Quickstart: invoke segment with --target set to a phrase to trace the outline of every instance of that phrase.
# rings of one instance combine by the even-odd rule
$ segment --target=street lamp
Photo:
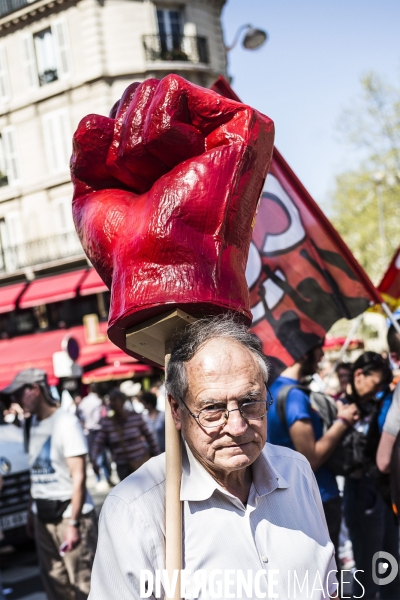
[[[231,45],[225,47],[226,52],[231,51],[236,45],[242,32],[247,29],[247,31],[242,41],[242,44],[245,49],[252,50],[259,48],[267,41],[268,37],[267,33],[263,30],[254,27],[250,24],[246,24],[239,27],[236,33],[233,41]]]

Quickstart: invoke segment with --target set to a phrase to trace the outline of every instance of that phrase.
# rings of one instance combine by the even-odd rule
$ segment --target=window
[[[157,17],[160,40],[162,54],[164,55],[168,53],[172,54],[181,52],[181,47],[183,35],[183,19],[182,12],[178,9],[157,9]]]
[[[4,102],[10,100],[10,86],[9,81],[7,61],[6,57],[6,53],[4,45],[0,45],[0,101]]]
[[[57,66],[54,41],[51,28],[50,27],[34,35],[34,43],[39,81],[41,86],[56,80],[58,79]]]
[[[68,114],[66,110],[62,109],[45,114],[42,118],[45,145],[48,167],[51,173],[63,172],[69,169],[69,160],[72,150],[71,141],[72,137],[70,131]]]
[[[37,87],[38,84],[42,86],[57,80],[62,79],[70,75],[72,70],[68,31],[67,24],[64,19],[57,19],[48,27],[33,35],[29,34],[23,37],[23,51],[28,88]]]
[[[15,127],[9,126],[2,130],[0,137],[0,187],[9,184],[18,184],[21,180],[21,171],[19,162]]]

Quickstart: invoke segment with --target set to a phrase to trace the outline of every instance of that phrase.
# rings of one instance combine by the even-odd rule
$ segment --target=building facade
[[[89,113],[107,114],[129,83],[152,77],[161,78],[172,71],[206,88],[220,75],[226,76],[226,56],[221,25],[221,12],[226,0],[182,0],[178,2],[159,0],[0,0],[0,294],[5,287],[55,274],[89,267],[73,226],[71,211],[72,189],[69,172],[72,135],[82,117]],[[88,311],[105,318],[108,299],[85,296],[86,307],[75,308],[75,316],[70,323],[64,316],[72,309],[65,305],[51,308],[56,318],[51,318],[44,303],[23,311],[16,300],[15,311],[3,311],[0,315],[0,337],[8,337],[64,324],[73,325]]]

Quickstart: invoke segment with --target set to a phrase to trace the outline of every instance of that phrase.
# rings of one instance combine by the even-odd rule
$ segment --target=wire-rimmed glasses
[[[198,421],[199,425],[204,428],[215,428],[223,425],[228,422],[230,412],[239,411],[243,419],[247,421],[252,420],[262,420],[267,413],[269,408],[273,402],[272,396],[268,386],[266,386],[267,394],[267,400],[245,402],[236,408],[229,410],[225,407],[218,408],[208,407],[204,408],[196,415],[191,411],[183,400],[181,400],[191,416]]]

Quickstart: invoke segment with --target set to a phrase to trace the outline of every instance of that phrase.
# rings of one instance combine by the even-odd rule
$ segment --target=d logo
[[[389,553],[384,551],[380,551],[375,553],[372,560],[372,576],[374,583],[381,586],[386,585],[394,581],[397,576],[399,569],[396,559]]]

